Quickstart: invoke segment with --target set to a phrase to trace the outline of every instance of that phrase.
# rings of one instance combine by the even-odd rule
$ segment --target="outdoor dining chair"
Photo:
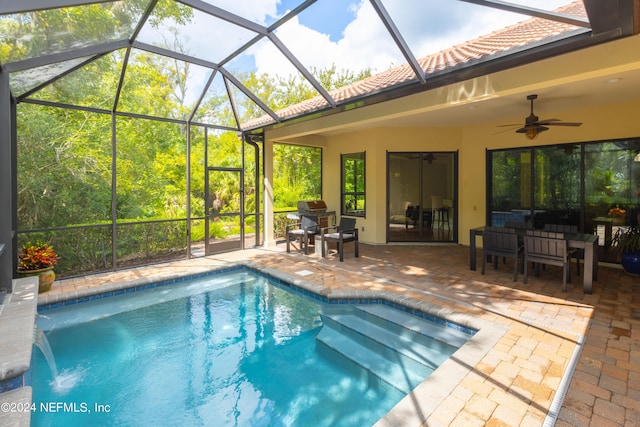
[[[562,224],[556,224],[550,223],[548,224],[544,224],[544,231],[560,233],[578,233],[578,226],[574,225]],[[584,257],[584,250],[576,250],[573,252],[573,256],[576,260],[576,273],[579,277],[580,273],[580,259]]]
[[[540,268],[540,264],[560,266],[563,268],[563,278],[562,291],[566,293],[567,287],[567,281],[571,280],[570,258],[573,252],[568,249],[568,245],[562,233],[557,233],[533,230],[529,230],[524,237],[524,283],[527,284],[528,274],[528,263],[535,263],[536,275],[539,275]]]
[[[506,221],[504,225],[504,227],[524,230],[531,229],[532,227],[528,222],[522,221]]]
[[[303,215],[300,222],[286,226],[286,251],[290,254],[290,241],[300,241],[300,250],[304,250],[304,254],[308,254],[308,249],[310,242],[319,232],[319,227],[317,217]]]
[[[511,228],[497,227],[486,226],[482,235],[483,239],[482,258],[482,274],[485,275],[485,264],[488,256],[493,256],[494,269],[497,269],[498,261],[499,257],[514,259],[514,281],[517,281],[518,265],[522,266],[523,256],[523,250],[518,241],[518,236],[515,229]]]
[[[356,227],[356,218],[351,218],[341,217],[339,225],[323,228],[321,230],[322,257],[326,257],[328,249],[328,245],[331,241],[336,243],[340,261],[342,262],[344,258],[344,243],[350,242],[354,242],[355,248],[355,257],[359,257],[358,236],[358,231]],[[334,229],[337,231],[328,233],[328,231]]]

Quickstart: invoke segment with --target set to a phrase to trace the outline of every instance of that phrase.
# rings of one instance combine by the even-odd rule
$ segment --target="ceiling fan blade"
[[[553,119],[548,119],[540,120],[536,123],[543,124],[547,124],[551,122],[559,122],[563,120],[559,119],[551,118]]]
[[[521,127],[517,124],[507,124],[499,125],[496,127],[520,127],[515,131],[518,133],[525,133],[529,138],[529,133],[533,133],[536,134],[548,130],[547,126],[561,126],[574,127],[581,126],[583,123],[573,122],[562,122],[562,120],[555,118],[541,120],[534,114],[533,101],[537,99],[537,95],[533,94],[526,97],[531,102],[531,111],[530,115],[526,117],[524,127]]]
[[[548,123],[540,122],[540,124],[542,124],[550,126],[564,126],[577,127],[582,125],[582,123],[572,122],[564,122],[552,123]]]
[[[514,129],[512,128],[519,125],[515,125],[508,129],[506,129],[500,130],[496,132],[493,133],[493,135],[496,135],[512,131]]]
[[[519,123],[517,124],[507,124],[499,125],[496,127],[511,127],[520,126],[523,124]]]

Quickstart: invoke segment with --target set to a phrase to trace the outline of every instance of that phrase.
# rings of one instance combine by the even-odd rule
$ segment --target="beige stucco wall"
[[[544,133],[532,142],[522,136],[511,131],[502,133],[497,127],[498,123],[463,128],[459,163],[460,167],[459,186],[459,233],[460,243],[469,244],[468,230],[485,224],[486,194],[486,150],[519,147],[595,141],[640,137],[640,102],[604,106],[596,109],[579,109],[557,113],[560,118],[583,122],[583,126],[567,128],[555,127]]]
[[[360,240],[369,243],[381,244],[386,243],[387,182],[386,159],[387,151],[457,151],[460,143],[460,129],[438,128],[429,129],[427,133],[424,128],[372,128],[333,136],[326,138],[326,147],[323,154],[323,196],[329,207],[340,210],[340,154],[366,151],[366,218],[357,218],[357,224],[360,229]]]
[[[622,77],[621,84],[636,77],[640,71],[640,36],[634,36],[489,75],[385,102],[274,128],[266,131],[266,138],[272,141],[323,146],[323,196],[329,207],[340,211],[340,154],[366,151],[367,217],[358,219],[362,242],[384,244],[386,237],[386,151],[459,151],[458,200],[458,242],[469,245],[469,229],[485,224],[486,198],[486,149],[494,149],[607,140],[640,137],[640,100],[629,101],[638,95],[629,93],[626,100],[610,100],[597,107],[581,108],[582,102],[603,99],[609,87],[607,81],[612,77]],[[536,107],[536,113],[543,119],[555,118],[584,123],[579,127],[553,127],[532,142],[510,129],[498,127],[506,121],[497,121],[483,100],[494,100],[516,95],[519,100],[532,93],[544,93]],[[456,114],[469,114],[466,107],[472,104],[478,108],[477,113],[492,119],[478,120],[481,124],[462,126],[437,126],[438,118],[447,118],[449,123],[455,122]],[[431,126],[415,127],[402,126],[403,120],[414,114],[422,114],[431,120]],[[523,101],[522,109],[511,113],[506,123],[522,123],[528,112],[528,105]],[[565,92],[568,84],[581,89],[569,99]]]
[[[296,143],[306,143],[323,147],[323,196],[329,208],[340,211],[340,154],[366,151],[366,173],[367,213],[366,218],[357,218],[357,225],[361,230],[360,241],[376,244],[386,244],[386,151],[459,151],[458,210],[458,237],[461,244],[469,245],[469,229],[485,224],[486,198],[486,149],[494,149],[616,139],[640,136],[640,102],[605,106],[595,109],[579,109],[557,113],[562,119],[583,121],[583,126],[576,128],[554,128],[542,134],[533,142],[511,130],[504,132],[498,126],[502,123],[489,123],[481,125],[456,128],[448,127],[372,127],[345,133],[306,140],[298,139]]]

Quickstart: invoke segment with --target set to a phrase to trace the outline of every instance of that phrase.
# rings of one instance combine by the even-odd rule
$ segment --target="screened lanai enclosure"
[[[577,40],[609,27],[601,2],[556,0],[503,2],[482,0],[439,1],[379,0],[344,2],[325,0],[240,1],[206,0],[25,0],[0,3],[0,202],[4,205],[0,213],[3,272],[15,272],[16,252],[25,241],[50,241],[61,257],[56,271],[65,276],[171,259],[197,256],[261,245],[272,230],[265,229],[264,198],[273,197],[275,235],[297,200],[322,198],[322,147],[265,143],[264,130],[287,122],[351,109],[446,84],[447,64],[422,64],[418,59],[487,33],[533,16],[569,27],[550,41]],[[340,89],[399,65],[403,64],[404,79],[363,92]],[[481,65],[502,55],[484,58],[480,47],[455,69],[480,74],[492,71]],[[420,23],[435,17],[448,24],[434,32]],[[450,182],[445,193],[445,203],[456,196]],[[266,173],[273,188],[264,191]],[[481,28],[467,22],[484,22]]]

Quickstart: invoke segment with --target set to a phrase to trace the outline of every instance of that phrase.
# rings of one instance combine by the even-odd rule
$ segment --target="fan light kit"
[[[553,119],[539,120],[539,117],[534,114],[533,109],[533,101],[539,97],[535,94],[527,95],[527,100],[529,100],[531,104],[531,110],[530,115],[526,117],[524,126],[516,130],[516,133],[524,133],[527,139],[532,140],[536,139],[540,133],[549,130],[548,126],[567,126],[576,127],[581,125],[583,123],[571,122],[562,122],[558,119]],[[505,126],[515,126],[513,125],[502,125]]]

